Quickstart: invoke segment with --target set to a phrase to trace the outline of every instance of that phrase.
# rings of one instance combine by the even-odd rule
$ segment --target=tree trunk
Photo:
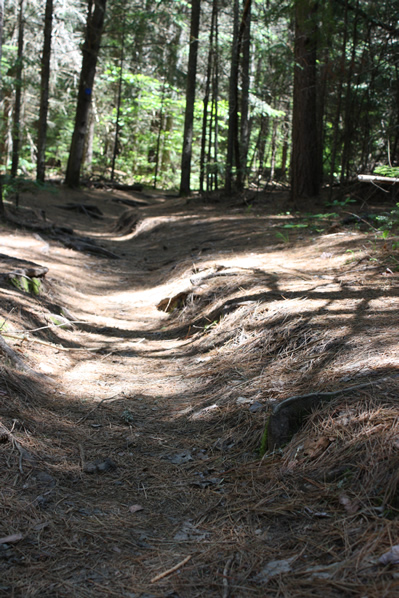
[[[192,148],[194,117],[194,110],[196,83],[197,64],[199,27],[200,21],[200,0],[192,0],[191,22],[190,33],[190,45],[187,80],[185,120],[181,167],[181,172],[180,195],[188,195],[190,191],[190,182],[191,168]]]
[[[22,98],[22,81],[23,59],[24,35],[24,15],[23,17],[24,8],[23,4],[24,0],[20,0],[19,4],[18,33],[18,46],[16,72],[16,86],[14,110],[13,128],[12,135],[12,155],[11,176],[13,179],[17,175],[19,160],[20,130],[21,96]]]
[[[214,50],[213,46],[214,28],[214,13],[215,1],[213,5],[210,34],[209,43],[209,49],[207,66],[203,104],[202,136],[201,137],[200,167],[199,186],[201,194],[204,190],[205,167],[206,147],[206,142],[208,119],[208,108],[209,102],[212,71],[213,57]],[[210,122],[212,122],[212,113],[210,116]]]
[[[47,0],[46,3],[44,29],[44,38],[41,71],[41,89],[40,102],[37,149],[37,173],[36,177],[38,181],[44,181],[45,177],[45,154],[46,148],[47,126],[48,105],[49,93],[50,66],[51,44],[53,9],[53,0]]]
[[[218,108],[219,86],[219,32],[218,13],[219,7],[218,0],[214,0],[215,10],[215,42],[214,65],[212,80],[212,106],[211,110],[213,115],[214,125],[213,129],[214,131],[213,156],[214,172],[211,176],[212,189],[218,190],[218,181],[219,179],[218,174],[219,170],[218,161],[218,141],[219,123]],[[211,122],[209,141],[209,161],[211,161],[212,137],[212,124]]]
[[[340,183],[343,184],[347,177],[349,172],[350,157],[353,126],[353,119],[354,115],[351,109],[352,107],[352,80],[354,72],[357,50],[357,44],[358,38],[357,33],[359,0],[358,0],[355,9],[355,17],[353,27],[353,39],[352,43],[351,60],[347,73],[345,107],[344,133],[343,138],[344,142],[341,160],[341,170]]]
[[[247,174],[247,160],[249,141],[249,89],[250,85],[251,43],[251,34],[250,30],[251,24],[251,0],[244,0],[244,8],[240,32],[240,46],[242,47],[241,76],[242,83],[241,90],[241,110],[240,133],[240,159],[241,171],[238,177],[239,186],[244,186]]]
[[[266,142],[269,131],[269,117],[262,115],[260,122],[259,131],[256,150],[258,155],[258,163],[257,186],[261,183],[262,178],[265,164]]]
[[[238,157],[236,151],[238,136],[238,78],[239,62],[238,58],[239,36],[238,14],[239,10],[238,0],[234,0],[233,32],[232,49],[231,66],[229,88],[229,116],[228,129],[227,150],[225,180],[225,193],[231,193],[233,176],[233,167],[235,163],[238,168],[237,161]]]
[[[4,0],[0,0],[0,63],[1,65],[2,49],[3,27],[4,21]],[[2,96],[2,84],[1,69],[0,72],[0,93]]]
[[[295,201],[300,198],[310,198],[318,195],[320,187],[319,152],[317,126],[316,79],[317,22],[318,1],[312,0],[296,0],[295,9],[295,42],[294,55],[295,59],[294,74],[292,145],[291,168],[291,199]]]
[[[395,165],[399,165],[399,69],[397,64],[395,65],[396,83],[396,117],[395,135],[392,147],[391,154],[391,162]]]
[[[87,131],[84,142],[83,159],[84,173],[90,175],[92,168],[93,152],[93,148],[95,128],[96,117],[95,108],[95,101],[93,97],[91,104],[88,117],[88,124]]]
[[[155,168],[154,177],[153,188],[156,189],[160,162],[161,136],[163,131],[164,121],[164,103],[166,84],[165,79],[164,81],[162,89],[161,102],[161,106],[159,118],[159,124],[157,137],[157,141],[155,155]],[[162,169],[162,163],[161,166]]]
[[[347,41],[348,15],[348,0],[345,0],[344,19],[344,30],[340,66],[340,76],[338,85],[336,110],[333,125],[333,137],[331,153],[331,161],[329,183],[329,200],[331,201],[332,197],[336,158],[338,146],[339,129],[339,125],[341,113],[342,95],[343,79],[345,71],[345,64]]]
[[[271,154],[270,171],[269,182],[274,182],[275,173],[276,161],[277,141],[278,123],[277,118],[274,118],[273,121],[272,135],[271,144]]]
[[[4,16],[4,0],[0,0],[0,63],[1,65],[2,47],[3,26]],[[5,210],[3,200],[3,185],[2,174],[0,174],[0,217],[4,215]],[[1,68],[0,70],[0,93],[2,96],[2,87],[1,72]]]
[[[286,116],[283,122],[283,144],[281,162],[281,180],[284,181],[288,178],[286,177],[287,171],[287,163],[289,144],[289,135],[290,133],[289,128],[289,123],[288,125],[289,119],[288,114],[290,110],[290,106],[288,102]]]
[[[112,159],[111,176],[111,181],[115,180],[114,179],[115,167],[116,159],[118,152],[118,147],[120,127],[121,104],[122,100],[123,78],[124,61],[125,47],[125,16],[123,16],[122,31],[121,47],[120,68],[118,83],[117,108],[115,131],[114,146]]]
[[[83,157],[84,143],[88,122],[89,110],[91,102],[92,92],[104,21],[106,5],[106,0],[89,0],[89,5],[85,41],[83,47],[83,58],[79,86],[77,106],[75,124],[69,156],[65,182],[69,187],[77,187],[79,184],[80,173]]]

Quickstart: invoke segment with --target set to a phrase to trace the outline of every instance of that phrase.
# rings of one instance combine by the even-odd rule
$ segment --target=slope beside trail
[[[303,217],[286,211],[284,194],[239,195],[230,200],[180,199],[154,193],[147,195],[105,190],[25,193],[18,211],[9,206],[15,221],[30,222],[26,229],[4,223],[0,230],[1,254],[48,267],[39,297],[1,281],[1,320],[5,341],[40,377],[14,369],[4,356],[0,379],[0,422],[7,433],[0,445],[2,476],[0,512],[0,596],[87,597],[117,596],[122,598],[288,596],[398,596],[398,572],[394,559],[380,560],[398,541],[399,431],[397,427],[398,308],[398,275],[385,242],[369,227],[342,225],[343,217],[320,206]],[[285,448],[259,456],[265,425],[273,406],[287,397],[318,391],[332,391],[368,383],[366,387],[317,408]],[[57,223],[57,233],[30,227],[36,222]],[[101,255],[83,245],[92,242],[113,254]],[[72,227],[83,249],[74,246],[66,227]]]

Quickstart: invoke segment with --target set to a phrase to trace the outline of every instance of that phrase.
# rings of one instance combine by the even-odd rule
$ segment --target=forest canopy
[[[189,179],[183,188],[206,191],[264,185],[268,182],[292,183],[294,196],[316,196],[322,184],[344,183],[362,173],[371,173],[380,166],[393,175],[399,160],[399,27],[396,3],[353,0],[314,1],[228,0],[147,0],[143,1],[69,0],[10,0],[1,7],[2,44],[1,63],[1,125],[0,138],[2,174],[45,177],[68,174],[74,165],[77,177],[115,179],[162,188],[179,188],[184,168]],[[195,10],[198,18],[197,30],[192,29]],[[184,167],[182,156],[187,150],[189,159]],[[82,120],[79,104],[88,112]]]

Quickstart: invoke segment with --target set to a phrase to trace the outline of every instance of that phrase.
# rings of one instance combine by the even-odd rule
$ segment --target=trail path
[[[24,539],[7,545],[0,568],[0,595],[27,597],[182,597],[306,596],[311,595],[346,596],[328,566],[343,563],[337,544],[324,552],[324,562],[308,528],[321,524],[309,515],[311,500],[298,507],[287,485],[270,484],[281,466],[279,454],[262,465],[257,452],[272,402],[313,388],[326,388],[389,373],[397,367],[397,331],[390,326],[398,303],[397,277],[381,263],[365,263],[364,232],[344,230],[328,222],[323,234],[281,227],[292,219],[266,196],[252,206],[239,197],[231,205],[179,200],[154,194],[129,212],[134,228],[121,216],[128,207],[113,200],[135,198],[123,193],[61,191],[58,195],[29,196],[25,202],[59,224],[66,224],[120,256],[119,261],[77,252],[39,234],[4,228],[1,232],[2,252],[49,267],[45,298],[36,299],[2,287],[3,313],[12,331],[50,327],[30,335],[22,344],[14,338],[8,341],[34,369],[51,379],[49,395],[46,382],[38,383],[36,397],[7,407],[6,389],[2,395],[2,424],[13,425],[32,461],[2,445],[11,483],[5,487],[1,537],[20,532]],[[96,204],[105,216],[102,220],[60,209],[67,202]],[[73,327],[55,328],[50,317],[64,307]],[[325,589],[322,577],[308,573],[310,564],[326,567],[331,584]],[[300,571],[300,585],[286,581],[293,569]],[[318,476],[308,483],[310,490],[325,488]],[[354,584],[354,594],[369,583],[367,575]],[[162,303],[177,310],[171,314],[156,307]],[[348,248],[355,258],[348,263]]]

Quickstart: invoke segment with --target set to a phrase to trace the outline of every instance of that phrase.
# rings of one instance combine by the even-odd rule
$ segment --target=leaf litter
[[[187,205],[175,199],[140,207],[140,225],[128,233],[117,224],[124,211],[104,193],[98,191],[87,194],[100,205],[104,220],[88,224],[76,213],[67,220],[83,236],[99,239],[112,253],[126,253],[117,263],[80,253],[50,239],[42,254],[43,240],[15,228],[0,231],[4,248],[23,259],[32,259],[48,268],[45,293],[38,298],[2,284],[1,318],[17,331],[45,328],[30,335],[43,341],[39,344],[8,338],[11,348],[34,369],[40,364],[51,365],[51,379],[37,378],[4,359],[0,372],[0,454],[2,477],[0,571],[2,593],[17,596],[180,596],[292,596],[389,596],[397,592],[397,552],[399,497],[397,382],[399,334],[396,325],[398,301],[398,277],[370,232],[348,231],[312,237],[307,231],[293,232],[289,246],[277,242],[272,226],[285,223],[276,196],[271,202],[262,195],[249,216],[239,197],[222,206],[197,200]],[[315,391],[331,391],[370,381],[374,384],[319,406],[306,418],[286,447],[258,456],[262,438],[272,407],[286,398]],[[44,192],[28,199],[38,209],[45,204],[50,219],[60,213],[47,203],[84,202],[85,193],[64,191],[50,201]],[[49,315],[60,312],[60,306],[76,314],[74,328],[46,327]],[[347,250],[356,247],[365,253],[356,269],[347,265]],[[212,253],[201,250],[201,240],[213,238]],[[162,301],[173,306],[173,311],[156,309]],[[199,249],[193,251],[193,229]],[[393,274],[381,279],[388,266]]]

